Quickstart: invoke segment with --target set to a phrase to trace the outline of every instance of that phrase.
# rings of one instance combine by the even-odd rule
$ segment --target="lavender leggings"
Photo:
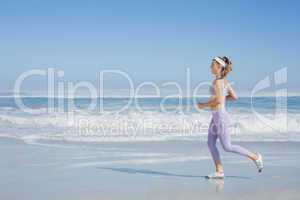
[[[209,149],[214,160],[214,162],[220,161],[220,157],[219,152],[216,146],[216,142],[218,137],[223,148],[226,152],[231,152],[239,154],[244,156],[248,156],[252,153],[251,152],[244,148],[237,145],[232,145],[231,142],[229,130],[229,118],[228,113],[223,109],[219,109],[221,110],[213,111],[212,114],[212,120],[211,120],[208,132],[208,141],[207,141]]]

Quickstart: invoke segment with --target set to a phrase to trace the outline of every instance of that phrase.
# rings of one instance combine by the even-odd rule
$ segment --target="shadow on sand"
[[[207,176],[200,175],[196,175],[178,174],[166,172],[157,171],[145,169],[124,168],[105,167],[97,167],[97,169],[108,170],[114,171],[117,172],[132,174],[142,174],[149,175],[168,176],[175,177],[194,178],[202,178],[207,179]],[[250,180],[251,178],[252,177],[236,176],[226,176],[225,178],[246,179]]]

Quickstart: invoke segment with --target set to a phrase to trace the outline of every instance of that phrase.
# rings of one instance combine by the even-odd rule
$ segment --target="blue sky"
[[[113,1],[60,1],[56,0],[48,1],[12,1],[0,1],[0,68],[2,76],[0,82],[0,91],[12,90],[16,78],[23,72],[31,69],[53,67],[65,71],[65,80],[78,81],[82,80],[95,81],[100,70],[105,69],[120,69],[125,71],[138,83],[145,81],[153,81],[159,83],[166,81],[177,81],[182,84],[185,80],[184,74],[186,66],[191,69],[193,83],[211,80],[209,65],[212,57],[216,55],[226,55],[232,58],[234,71],[228,78],[236,83],[236,87],[242,90],[250,90],[255,83],[274,71],[283,67],[288,67],[288,89],[297,91],[299,87],[300,27],[300,5],[299,1],[224,1],[193,1],[189,0],[181,1]],[[26,90],[41,90],[44,84],[43,80],[29,80],[26,86]],[[109,83],[109,87],[116,88],[122,88],[124,84],[117,80]]]

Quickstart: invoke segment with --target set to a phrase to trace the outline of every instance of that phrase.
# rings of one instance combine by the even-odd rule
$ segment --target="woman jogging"
[[[254,153],[240,146],[231,144],[229,129],[229,117],[225,107],[226,100],[236,100],[237,96],[235,92],[226,79],[226,77],[231,70],[232,72],[232,64],[230,60],[226,57],[215,57],[212,61],[211,67],[211,71],[215,78],[210,89],[211,93],[211,97],[209,101],[205,103],[198,103],[198,107],[201,109],[208,107],[212,109],[212,120],[211,120],[208,132],[208,139],[207,143],[214,162],[217,171],[207,176],[207,178],[224,178],[224,174],[223,167],[221,161],[219,152],[216,146],[217,139],[219,139],[221,144],[223,148],[226,152],[231,152],[239,154],[245,156],[254,161],[259,172],[261,172],[263,168],[263,164],[262,157],[260,153]]]

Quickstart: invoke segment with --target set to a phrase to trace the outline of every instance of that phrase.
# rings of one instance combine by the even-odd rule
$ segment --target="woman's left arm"
[[[228,93],[230,93],[226,96],[226,100],[232,100],[233,101],[238,99],[238,97],[236,93],[230,84],[228,84]]]

